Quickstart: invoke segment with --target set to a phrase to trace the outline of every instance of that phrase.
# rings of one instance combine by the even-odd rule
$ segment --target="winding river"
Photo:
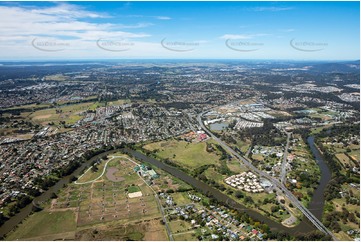
[[[332,174],[328,166],[324,160],[320,152],[316,146],[314,142],[314,138],[315,137],[311,136],[307,138],[307,140],[308,144],[315,159],[321,171],[321,177],[320,182],[317,188],[314,193],[310,203],[309,204],[308,209],[314,214],[316,218],[322,221],[323,209],[325,200],[324,197],[324,191],[327,185],[331,179]]]
[[[273,230],[283,230],[289,233],[295,234],[300,233],[306,233],[316,229],[315,228],[312,223],[305,218],[296,227],[288,228],[251,209],[247,208],[233,199],[207,184],[192,177],[176,168],[163,163],[153,158],[147,156],[137,151],[125,148],[124,149],[108,151],[98,155],[85,162],[76,170],[70,175],[64,177],[48,190],[34,199],[34,204],[40,204],[50,199],[52,193],[57,193],[66,184],[70,183],[73,176],[79,176],[86,168],[90,166],[93,161],[99,157],[120,151],[127,153],[141,161],[150,163],[191,185],[199,191],[203,193],[212,194],[214,198],[221,202],[227,203],[232,208],[245,212],[255,219],[265,223]],[[331,173],[314,143],[314,137],[310,136],[308,139],[308,144],[321,170],[321,178],[320,183],[313,196],[308,209],[319,219],[321,219],[323,211],[324,199],[323,193],[326,186],[331,178]],[[3,224],[0,229],[0,237],[3,237],[14,228],[33,211],[34,207],[33,203],[31,203],[10,219]]]

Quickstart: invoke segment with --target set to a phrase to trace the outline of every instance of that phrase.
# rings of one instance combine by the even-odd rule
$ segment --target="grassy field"
[[[241,165],[239,161],[235,159],[231,159],[231,160],[227,162],[227,165],[229,169],[233,172],[238,173],[240,173],[246,170],[246,169],[243,164],[241,168]]]
[[[360,150],[354,150],[350,152],[349,155],[355,160],[360,161]]]
[[[348,236],[345,232],[341,231],[339,233],[335,233],[335,236],[341,241],[352,241],[353,239]]]
[[[322,130],[326,128],[332,126],[330,125],[325,125],[325,126],[314,128],[311,129],[311,135],[319,134]]]
[[[51,107],[51,103],[43,103],[41,104],[30,104],[26,105],[16,106],[9,108],[5,109],[5,111],[8,110],[25,109],[41,108],[43,108]]]
[[[100,164],[97,165],[98,170],[94,172],[92,169],[86,170],[86,172],[80,177],[79,178],[77,182],[80,183],[88,182],[93,180],[100,176],[102,173],[104,169],[104,167],[107,161],[103,161],[103,159]]]
[[[64,81],[68,79],[69,79],[69,77],[62,74],[54,74],[52,75],[48,75],[44,77],[45,80],[60,81]]]
[[[153,219],[155,220],[144,221],[134,224],[114,224],[97,228],[84,229],[79,231],[76,236],[76,240],[87,241],[91,240],[102,241],[106,240],[129,241],[127,240],[136,241],[144,240],[147,241],[163,241],[167,240],[167,236],[164,227],[160,224],[158,219]]]
[[[187,193],[185,192],[179,192],[172,194],[172,196],[174,200],[175,202],[176,200],[177,206],[181,206],[186,205],[192,203],[192,200],[189,198]]]
[[[157,150],[157,155],[162,158],[167,158],[173,160],[180,165],[191,169],[199,167],[203,165],[211,164],[215,164],[219,163],[219,157],[215,153],[211,153],[206,151],[206,142],[192,143],[188,143],[184,141],[170,140],[166,140],[168,141],[164,141],[148,144],[143,147],[149,151]]]
[[[24,239],[46,235],[63,233],[66,232],[75,231],[76,227],[75,213],[72,211],[50,212],[46,211],[42,211],[32,215],[21,224],[18,228],[6,238],[7,240]]]
[[[107,104],[110,105],[116,105],[114,106],[118,105],[122,105],[126,103],[130,103],[130,100],[128,99],[123,99],[125,100],[121,99],[120,100],[112,101]]]
[[[247,139],[246,141],[238,140],[237,138],[237,147],[244,153],[246,153],[249,148],[251,144],[251,141]]]
[[[39,110],[32,112],[25,112],[21,115],[30,119],[36,123],[45,125],[51,122],[54,122],[54,124],[58,124],[62,121],[64,121],[68,124],[74,124],[83,117],[82,113],[89,110],[95,111],[99,107],[104,107],[106,103],[102,102],[96,102],[92,101],[90,102],[78,103],[65,105],[57,107]],[[130,102],[128,100],[117,100],[109,103],[108,105],[119,105]],[[47,104],[42,104],[40,105],[32,105],[24,106],[24,108],[41,107],[51,107]],[[88,97],[88,99],[95,98],[93,97]]]
[[[183,220],[174,220],[170,222],[169,225],[172,232],[173,233],[179,233],[187,231],[192,228],[190,223]]]
[[[58,124],[62,121],[64,121],[68,124],[73,124],[82,118],[81,113],[88,110],[94,110],[98,107],[104,106],[104,103],[94,102],[88,102],[86,103],[73,104],[55,108],[51,108],[47,109],[39,110],[29,114],[28,118],[30,118],[33,122],[45,125],[51,122],[54,122],[54,124]],[[26,117],[28,113],[23,113]]]
[[[344,153],[339,153],[334,155],[336,156],[336,157],[341,163],[342,164],[345,166],[348,165],[353,165],[353,162],[349,159],[348,155],[347,157]]]
[[[228,176],[224,175],[223,175],[219,173],[213,168],[208,168],[204,173],[205,176],[209,179],[211,179],[219,183],[223,183],[223,180]]]
[[[263,161],[264,160],[263,155],[259,154],[253,154],[252,157],[252,159],[260,161]]]
[[[137,186],[130,186],[129,188],[128,186],[128,192],[130,193],[132,193],[137,192],[142,190]]]
[[[183,189],[192,189],[192,187],[188,184],[181,180],[172,176],[168,173],[156,167],[152,167],[155,171],[158,175],[159,174],[161,179],[157,179],[153,180],[153,184],[152,186],[155,191],[161,191],[161,190],[165,191],[169,189],[173,189],[175,191],[180,188]]]
[[[174,240],[177,241],[196,241],[198,240],[196,236],[195,235],[195,231],[193,230],[194,231],[190,231],[186,233],[176,234],[173,235]]]
[[[356,214],[360,212],[360,206],[357,204],[347,204],[346,199],[347,198],[344,197],[340,198],[332,199],[330,203],[333,206],[334,210],[342,213],[344,207],[351,213],[352,213]],[[360,226],[359,224],[360,218],[356,216],[357,223],[355,223],[348,221],[345,223],[341,221],[338,222],[341,228],[340,232],[335,234],[338,239],[342,241],[353,240],[355,240],[345,233],[347,231],[351,229],[355,230],[359,230]],[[352,188],[347,184],[343,184],[342,186],[342,190],[348,192],[348,191],[352,191],[353,195],[358,199],[360,199],[360,193],[358,189]],[[325,211],[324,216],[330,212],[326,211]]]

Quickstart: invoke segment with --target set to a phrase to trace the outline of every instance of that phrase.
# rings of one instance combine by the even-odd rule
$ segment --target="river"
[[[324,160],[320,152],[316,146],[314,142],[314,138],[315,137],[311,136],[307,138],[307,140],[308,144],[315,159],[321,171],[321,177],[320,182],[317,188],[314,193],[308,208],[315,216],[315,217],[321,221],[322,221],[323,209],[325,200],[324,197],[324,191],[332,176],[331,172],[328,166]]]
[[[269,225],[270,228],[274,230],[283,230],[291,234],[306,233],[316,229],[311,222],[305,218],[296,227],[288,228],[251,209],[247,208],[233,199],[230,198],[218,190],[201,181],[198,180],[181,171],[176,168],[163,163],[153,158],[147,156],[137,151],[126,148],[119,150],[128,153],[140,161],[147,162],[159,168],[184,181],[203,193],[208,193],[213,195],[213,197],[219,201],[226,203],[231,207],[240,211],[245,212],[253,218]],[[320,183],[313,196],[308,209],[319,219],[321,219],[323,211],[324,199],[323,193],[326,186],[331,178],[331,173],[328,167],[314,143],[314,137],[310,136],[307,140],[311,150],[321,170],[321,178]],[[117,152],[118,150],[112,150],[98,155],[85,162],[76,170],[72,174],[62,178],[55,185],[39,196],[34,199],[34,203],[39,204],[48,201],[53,193],[57,193],[64,185],[70,183],[73,176],[79,176],[82,172],[85,169],[91,165],[92,161],[102,156]],[[29,204],[18,213],[3,224],[0,229],[0,237],[2,237],[13,229],[32,212],[34,208],[34,204]]]

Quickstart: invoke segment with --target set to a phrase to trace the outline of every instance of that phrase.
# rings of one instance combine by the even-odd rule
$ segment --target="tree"
[[[98,171],[98,167],[95,165],[93,165],[91,169],[92,172],[97,172]]]
[[[272,206],[271,209],[272,213],[274,213],[278,211],[279,210],[279,206]]]
[[[0,213],[0,225],[1,225],[8,219],[2,214],[4,213]]]
[[[18,204],[19,208],[23,208],[24,207],[30,203],[32,201],[30,197],[26,195],[23,196],[22,195],[18,201]]]
[[[253,197],[247,196],[246,196],[244,200],[245,203],[248,203],[253,204],[254,202],[252,198]]]
[[[244,194],[240,191],[236,191],[235,193],[235,197],[239,198],[243,198],[244,196]]]
[[[9,206],[9,214],[12,216],[16,214],[19,210],[19,208],[17,204],[13,204]]]

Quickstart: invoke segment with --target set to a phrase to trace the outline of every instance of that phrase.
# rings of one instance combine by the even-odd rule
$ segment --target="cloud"
[[[171,18],[167,16],[155,16],[156,19],[161,20],[171,20]]]
[[[118,23],[117,27],[122,29],[126,29],[126,28],[130,29],[143,28],[155,25],[151,23],[136,23],[138,24],[130,25],[119,25]]]
[[[270,34],[226,34],[222,36],[219,38],[224,39],[230,39],[234,40],[243,39],[251,39],[255,37],[257,37],[266,36]]]
[[[107,14],[103,13],[98,13],[87,11],[83,8],[77,5],[74,5],[66,3],[61,2],[56,4],[56,6],[52,7],[42,8],[38,8],[30,10],[31,13],[45,15],[55,16],[63,18],[70,18],[74,19],[81,18],[107,18],[111,17]]]
[[[131,18],[151,18],[159,20],[171,20],[172,18],[168,16],[156,16],[142,15],[138,15],[134,14],[136,15],[132,14],[134,15],[121,15],[122,17]]]
[[[137,33],[124,31],[121,29],[133,29],[144,28],[153,24],[149,23],[140,23],[128,25],[122,24],[104,23],[92,22],[87,19],[108,18],[108,15],[95,12],[88,11],[76,5],[61,3],[51,7],[34,7],[4,6],[0,6],[0,13],[1,19],[0,23],[1,35],[0,39],[2,45],[7,42],[12,43],[22,41],[26,41],[38,37],[49,37],[61,39],[77,39],[87,41],[96,40],[99,38],[143,38],[151,35],[144,33]]]
[[[248,11],[262,12],[267,11],[272,12],[285,11],[292,10],[295,8],[291,7],[256,7],[252,8],[248,8]]]
[[[278,31],[283,32],[293,32],[296,30],[292,28],[288,28],[290,29],[281,29]]]

